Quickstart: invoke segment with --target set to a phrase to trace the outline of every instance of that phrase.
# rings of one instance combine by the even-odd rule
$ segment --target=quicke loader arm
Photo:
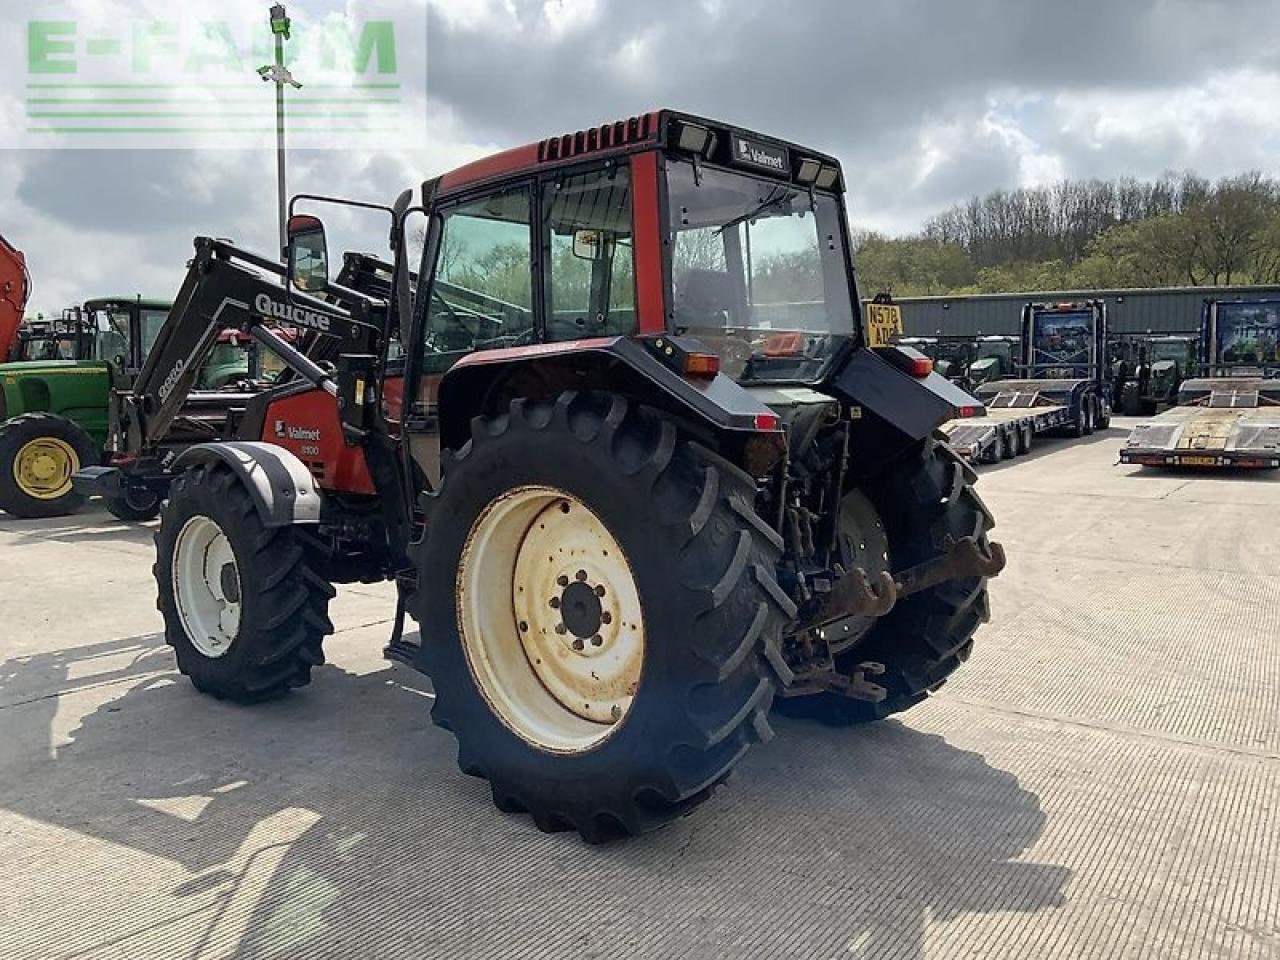
[[[223,241],[198,236],[195,241],[196,252],[175,302],[130,392],[123,396],[121,415],[128,431],[127,448],[133,451],[149,449],[163,439],[191,391],[202,364],[216,342],[219,332],[229,327],[239,327],[279,356],[294,373],[333,394],[337,390],[331,372],[311,358],[311,354],[370,353],[379,346],[386,302],[333,282],[325,289],[323,299],[287,288],[286,266]],[[296,327],[306,334],[303,350],[292,346],[270,328],[276,323]]]

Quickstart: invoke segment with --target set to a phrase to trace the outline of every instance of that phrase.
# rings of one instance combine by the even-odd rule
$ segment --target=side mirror
[[[614,241],[602,231],[597,229],[579,229],[574,232],[572,252],[576,258],[594,261],[606,260],[611,257],[614,249]]]
[[[288,273],[290,285],[304,292],[323,292],[328,285],[329,275],[326,238],[323,223],[316,217],[309,215],[295,215],[289,218],[287,227],[288,241]]]

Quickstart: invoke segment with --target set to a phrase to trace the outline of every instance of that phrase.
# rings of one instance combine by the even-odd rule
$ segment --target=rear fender
[[[887,462],[911,447],[932,436],[941,424],[958,416],[962,408],[980,406],[975,397],[936,373],[917,378],[869,349],[855,350],[821,389],[849,405],[853,410],[851,448],[856,452],[850,471],[856,476],[867,476],[875,473]]]
[[[785,455],[785,440],[778,415],[728,376],[684,377],[658,359],[653,346],[660,338],[600,338],[473,353],[461,359],[442,378],[438,393],[441,446],[458,449],[470,438],[470,422],[475,416],[502,411],[512,398],[551,399],[566,391],[601,391],[619,394],[676,417],[696,435],[759,477]],[[688,349],[698,350],[696,342],[670,338]]]
[[[320,490],[310,472],[300,459],[279,446],[262,442],[232,441],[196,445],[187,449],[176,458],[171,468],[175,475],[187,468],[203,464],[225,464],[238,477],[251,497],[264,525],[268,527],[283,527],[298,524],[315,524],[319,523],[322,499]]]

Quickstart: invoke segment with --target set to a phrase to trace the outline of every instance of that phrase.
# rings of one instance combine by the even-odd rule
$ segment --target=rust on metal
[[[974,536],[965,536],[955,541],[946,553],[893,575],[899,599],[933,587],[949,580],[982,577],[994,577],[1002,571],[1006,564],[1006,556],[1002,546],[998,543],[983,544]]]

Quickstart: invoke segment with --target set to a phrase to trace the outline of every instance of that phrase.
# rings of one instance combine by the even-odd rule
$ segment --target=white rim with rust
[[[599,517],[578,498],[545,485],[510,489],[490,503],[473,524],[462,553],[456,582],[458,625],[469,667],[486,701],[506,726],[531,745],[546,752],[575,753],[595,748],[617,728],[632,706],[644,662],[645,633],[639,596],[632,570],[621,547]]]
[[[172,568],[172,582],[178,616],[191,643],[206,658],[219,658],[229,651],[239,631],[242,595],[237,562],[229,540],[218,524],[207,516],[197,515],[188,519],[180,530],[175,543]]]

